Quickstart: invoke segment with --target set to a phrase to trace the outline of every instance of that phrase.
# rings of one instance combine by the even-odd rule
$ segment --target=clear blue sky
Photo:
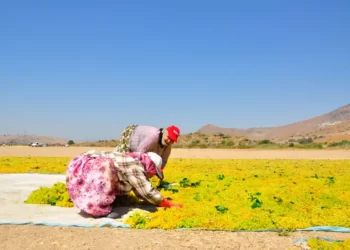
[[[209,123],[224,127],[234,127],[241,128],[282,125],[316,116],[350,103],[350,0],[327,1],[323,0],[227,1],[69,1],[20,1],[0,1],[0,134],[25,134],[48,135],[78,140],[93,140],[118,138],[124,127],[130,124],[142,124],[163,127],[173,124],[178,125],[183,133],[194,132],[204,125]]]

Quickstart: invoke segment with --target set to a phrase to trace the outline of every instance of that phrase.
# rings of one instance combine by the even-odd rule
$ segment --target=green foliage
[[[290,231],[288,230],[282,230],[278,232],[278,234],[279,236],[288,237],[290,236]]]
[[[176,228],[194,228],[199,226],[201,222],[198,219],[194,218],[182,218],[184,219],[180,220],[176,226],[178,227]]]
[[[230,147],[234,146],[234,142],[232,141],[223,140],[222,142],[221,140],[220,146],[226,147]]]
[[[274,143],[269,140],[265,139],[266,140],[262,140],[258,142],[259,145],[268,144],[272,144]]]
[[[335,240],[322,237],[315,237],[317,238],[312,238],[308,239],[307,244],[307,245],[312,248],[309,249],[326,250],[335,250],[350,249],[350,239],[342,240]]]
[[[139,229],[143,229],[150,220],[147,213],[142,211],[136,211],[128,218],[127,223],[134,228]]]
[[[191,144],[196,145],[200,143],[200,140],[195,140],[191,142],[193,143]]]
[[[344,148],[349,147],[350,149],[350,141],[346,140],[343,140],[339,142],[333,142],[328,144],[328,147],[337,147]]]
[[[175,188],[170,187],[168,188],[164,188],[165,191],[169,191],[173,193],[174,195],[174,193],[178,193],[179,191],[179,190]]]
[[[325,184],[329,185],[329,186],[335,183],[335,178],[333,177],[328,177],[326,181],[325,180]]]
[[[27,200],[24,201],[24,203],[31,204],[48,204],[53,206],[72,207],[74,206],[72,202],[66,189],[66,185],[61,182],[59,182],[54,184],[52,188],[46,187],[41,187],[38,189],[33,191],[30,195]]]
[[[194,182],[191,183],[189,179],[187,178],[183,178],[179,183],[181,187],[196,187],[200,185],[200,181]]]
[[[219,175],[218,174],[216,178],[219,180],[222,180],[226,177],[222,174]]]
[[[298,140],[298,143],[303,144],[309,144],[313,143],[313,139],[310,137],[308,138],[303,138]]]
[[[224,212],[225,214],[228,210],[228,208],[223,206],[218,205],[214,207],[216,208],[216,210],[223,214]]]
[[[261,207],[263,203],[262,201],[258,199],[258,195],[259,196],[262,194],[259,192],[255,193],[254,195],[250,194],[250,197],[248,199],[253,202],[251,206],[252,209],[259,208]]]
[[[72,140],[70,140],[66,143],[69,145],[72,145],[76,143]]]
[[[264,160],[242,159],[171,159],[166,169],[166,181],[160,182],[163,187],[160,191],[164,197],[170,198],[174,204],[184,204],[183,208],[173,208],[169,209],[157,208],[156,212],[139,217],[135,216],[135,224],[128,223],[132,228],[134,224],[139,228],[154,228],[173,229],[181,227],[188,227],[237,230],[276,229],[294,229],[320,225],[338,226],[349,227],[349,221],[344,219],[350,212],[348,191],[350,187],[348,179],[348,172],[350,165],[349,160],[286,160],[268,159]],[[0,157],[0,168],[19,171],[23,171],[23,166],[38,166],[37,172],[46,173],[51,171],[64,173],[66,168],[59,166],[59,161],[68,162],[68,158],[26,157],[26,162],[15,157]],[[124,204],[140,204],[136,197],[131,196],[128,197],[118,197],[119,204],[125,198]],[[51,198],[39,203],[59,205],[59,198]],[[156,177],[150,179],[153,186],[158,185],[159,181]],[[181,183],[182,186],[169,185],[169,183]],[[174,191],[176,186],[178,192]]]
[[[309,143],[311,144],[306,144],[296,145],[293,147],[304,149],[322,149],[323,147],[323,145],[318,143]]]

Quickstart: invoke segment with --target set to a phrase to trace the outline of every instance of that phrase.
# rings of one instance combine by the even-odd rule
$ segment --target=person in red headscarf
[[[140,125],[130,125],[123,131],[121,136],[120,143],[114,151],[123,153],[132,152],[138,152],[142,153],[153,152],[161,156],[163,164],[161,168],[162,172],[166,165],[169,157],[171,153],[172,145],[177,141],[180,134],[180,129],[176,126],[172,125],[166,128],[158,128],[150,126]]]

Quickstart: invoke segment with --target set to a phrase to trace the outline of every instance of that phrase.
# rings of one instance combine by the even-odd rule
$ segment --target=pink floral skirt
[[[112,211],[112,204],[116,197],[117,189],[116,191],[117,176],[115,167],[113,161],[110,159],[102,157],[93,158],[86,155],[79,155],[70,161],[66,175],[67,175],[66,182],[69,195],[75,206],[94,217],[99,217],[107,215]]]

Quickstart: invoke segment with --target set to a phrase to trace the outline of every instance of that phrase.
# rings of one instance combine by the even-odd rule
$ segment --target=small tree
[[[312,138],[308,137],[310,138],[303,138],[298,140],[299,143],[302,144],[309,144],[313,143],[313,142]]]
[[[266,139],[262,140],[258,142],[259,145],[268,144],[272,144],[272,142],[270,140]]]
[[[66,143],[69,145],[72,145],[76,143],[72,140],[70,140]]]

